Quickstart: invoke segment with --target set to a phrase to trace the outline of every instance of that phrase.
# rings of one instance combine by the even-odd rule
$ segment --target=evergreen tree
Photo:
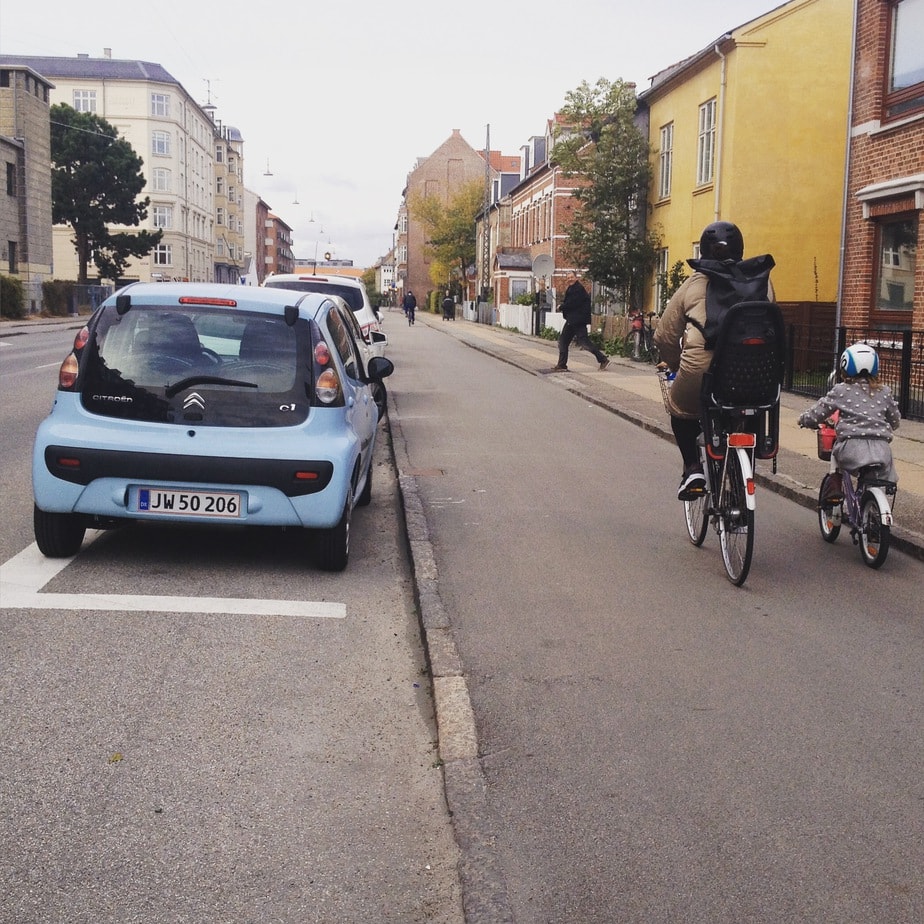
[[[577,88],[567,93],[551,158],[567,177],[578,180],[574,195],[580,204],[568,232],[570,256],[598,284],[615,291],[628,308],[640,307],[656,261],[659,243],[656,237],[648,233],[643,209],[651,176],[650,152],[647,141],[635,123],[636,99],[633,85],[620,80],[611,82],[602,78],[592,87],[585,81]]]
[[[163,232],[159,228],[155,233],[144,230],[137,233],[110,230],[112,226],[133,228],[146,218],[149,198],[137,199],[144,187],[143,162],[126,140],[119,137],[117,130],[104,119],[91,113],[81,113],[66,104],[57,104],[51,108],[52,212],[54,223],[70,225],[74,233],[73,241],[78,255],[78,283],[87,284],[89,264],[92,258],[101,278],[117,282],[132,257],[144,257],[160,242]]]

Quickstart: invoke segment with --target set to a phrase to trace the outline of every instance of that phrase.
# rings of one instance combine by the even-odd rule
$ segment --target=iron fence
[[[924,330],[890,330],[868,327],[844,326],[835,327],[788,324],[787,329],[787,360],[784,387],[787,391],[815,398],[821,397],[829,390],[831,374],[836,370],[838,357],[849,344],[866,341],[877,350],[880,362],[879,379],[893,391],[903,418],[924,420]]]

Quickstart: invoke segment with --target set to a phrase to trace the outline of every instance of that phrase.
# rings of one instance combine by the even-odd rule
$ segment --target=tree
[[[435,285],[450,285],[454,276],[458,279],[464,279],[465,269],[474,263],[476,254],[476,218],[483,206],[484,186],[481,180],[472,180],[459,187],[449,198],[446,205],[438,197],[414,195],[408,200],[408,207],[411,215],[422,224],[428,235],[424,251],[431,262],[430,276]]]
[[[636,308],[642,305],[645,286],[656,263],[659,243],[655,236],[647,232],[645,217],[640,206],[646,201],[651,174],[650,153],[647,141],[634,122],[637,104],[633,85],[620,80],[612,82],[600,78],[592,88],[585,80],[578,88],[567,93],[551,158],[566,176],[580,180],[573,194],[580,204],[568,233],[570,255],[596,283],[617,292],[626,306]]]
[[[657,281],[660,293],[660,302],[658,306],[658,315],[663,313],[670,298],[680,287],[687,277],[685,270],[685,263],[677,260],[669,270],[658,274]]]
[[[144,257],[161,241],[163,230],[131,232],[111,231],[110,226],[135,227],[146,218],[149,198],[137,199],[144,187],[143,162],[126,140],[119,137],[117,130],[104,119],[91,113],[81,113],[66,104],[56,104],[51,109],[52,215],[54,223],[70,225],[74,233],[72,240],[78,255],[78,283],[86,284],[89,261],[93,260],[101,278],[118,281],[132,257]]]

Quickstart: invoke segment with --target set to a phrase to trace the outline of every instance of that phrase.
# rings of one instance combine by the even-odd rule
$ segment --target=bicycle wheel
[[[883,524],[878,502],[870,492],[864,492],[861,501],[861,508],[859,542],[861,553],[865,564],[874,569],[878,569],[885,561],[889,550],[890,540],[890,527]]]
[[[818,509],[818,518],[820,531],[823,539],[828,543],[832,543],[838,538],[843,518],[843,504],[831,504],[824,501],[831,474],[824,476],[819,492]]]
[[[684,501],[684,508],[685,520],[690,540],[694,546],[701,546],[707,533],[709,518],[709,495],[708,491],[693,500]]]
[[[746,502],[746,488],[737,452],[729,451],[717,509],[720,545],[724,564],[728,578],[735,586],[741,586],[747,577],[752,559],[754,534],[754,511],[748,508]]]

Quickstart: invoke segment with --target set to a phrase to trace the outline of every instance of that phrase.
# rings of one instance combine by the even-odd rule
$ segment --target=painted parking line
[[[74,559],[47,559],[34,543],[0,566],[0,608],[24,609],[100,610],[135,612],[217,613],[262,616],[287,616],[305,618],[345,618],[346,608],[344,603],[309,601],[236,598],[144,595],[78,594],[41,593],[41,589]]]

